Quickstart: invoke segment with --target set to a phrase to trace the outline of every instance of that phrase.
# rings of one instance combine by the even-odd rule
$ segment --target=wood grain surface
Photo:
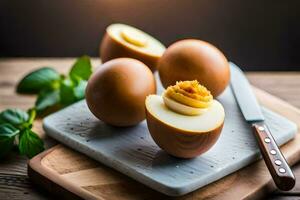
[[[10,107],[16,107],[26,109],[32,106],[36,96],[28,95],[17,95],[15,92],[15,86],[19,79],[31,70],[36,69],[42,66],[52,66],[62,73],[66,73],[75,60],[74,58],[17,58],[3,59],[0,59],[0,110]],[[15,152],[4,160],[1,160],[0,167],[0,199],[54,199],[51,194],[41,190],[38,190],[28,179],[27,175],[26,158],[19,156]],[[247,74],[252,84],[267,91],[300,108],[300,72],[262,72],[258,73],[252,72]],[[299,182],[293,190],[293,191],[286,193],[273,192],[268,199],[284,200],[291,199],[299,199],[300,195],[300,186]],[[50,147],[57,143],[56,142],[45,136],[41,127],[41,121],[36,121],[34,128],[46,141],[46,146]],[[294,167],[294,171],[297,178],[300,179],[300,164]],[[93,58],[93,65],[96,66],[100,64],[99,60]]]

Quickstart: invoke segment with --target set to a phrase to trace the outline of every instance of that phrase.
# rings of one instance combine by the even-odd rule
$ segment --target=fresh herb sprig
[[[31,158],[38,153],[44,150],[44,146],[43,141],[39,138],[37,134],[31,130],[33,122],[36,116],[36,112],[33,108],[26,112],[19,109],[6,109],[0,113],[0,158],[5,156],[12,150],[14,146],[18,146],[19,151],[22,155],[26,155],[27,157]]]
[[[90,59],[88,56],[83,56],[78,58],[72,67],[67,76],[60,74],[52,68],[48,67],[44,67],[34,71],[25,76],[19,83],[17,87],[17,92],[22,93],[39,94],[35,103],[35,108],[38,114],[43,114],[46,110],[50,110],[54,108],[59,108],[73,103],[84,98],[85,96],[85,88],[87,84],[87,81],[92,73],[92,67]]]
[[[65,106],[73,103],[84,98],[87,81],[92,73],[92,67],[90,59],[88,56],[83,56],[78,58],[72,67],[67,76],[59,74],[57,71],[50,67],[43,67],[28,74],[18,83],[16,91],[19,93],[34,94],[38,94],[34,107],[26,112],[19,109],[6,109],[0,113],[0,158],[6,156],[16,145],[18,148],[20,153],[30,158],[44,150],[44,143],[35,132],[32,131],[33,122],[37,114],[44,114],[48,109],[51,110]]]

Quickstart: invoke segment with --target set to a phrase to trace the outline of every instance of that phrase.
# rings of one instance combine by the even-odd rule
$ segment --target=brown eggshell
[[[100,52],[99,52],[102,63],[104,63],[110,60],[115,58],[126,57],[133,58],[139,60],[145,64],[150,68],[152,72],[156,70],[156,68],[158,61],[161,56],[156,56],[145,53],[129,47],[125,45],[121,42],[114,39],[106,30],[106,33],[103,38],[102,42],[100,44]]]
[[[141,61],[147,65],[151,70],[151,71],[155,71],[156,67],[159,57],[155,57],[129,48],[129,47],[122,44],[121,42],[117,41],[113,38],[107,33],[106,33],[100,45],[100,57],[102,62],[104,63],[112,59],[117,58],[124,57],[133,58]]]
[[[190,39],[179,41],[173,44],[165,51],[158,64],[158,69],[160,78],[163,85],[166,88],[171,85],[175,85],[176,81],[197,80],[203,85],[207,87],[211,92],[214,97],[218,96],[224,91],[228,84],[230,79],[230,71],[229,64],[226,58],[223,53],[214,46],[206,42],[200,40]]]
[[[148,128],[151,135],[156,144],[161,148],[171,155],[182,158],[192,158],[204,153],[208,150],[215,144],[219,137],[221,133],[223,126],[224,122],[219,126],[213,130],[207,132],[197,133],[193,132],[193,133],[175,128],[168,125],[164,123],[155,117],[146,109],[146,116]]]
[[[145,119],[144,102],[147,95],[156,93],[156,86],[154,76],[147,66],[141,62],[137,60],[129,58],[118,58],[105,63],[96,70],[88,82],[86,90],[86,98],[87,104],[91,112],[99,119],[109,124],[117,126],[130,126],[138,123]]]

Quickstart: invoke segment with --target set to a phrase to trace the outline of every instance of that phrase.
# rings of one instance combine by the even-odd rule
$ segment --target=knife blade
[[[250,85],[246,77],[240,68],[234,64],[230,63],[231,76],[230,85],[236,100],[243,115],[245,119],[252,127],[253,132],[256,137],[256,139],[264,160],[277,187],[280,189],[285,191],[290,190],[294,187],[295,183],[295,177],[286,160],[277,145],[265,121],[261,108],[258,103]]]

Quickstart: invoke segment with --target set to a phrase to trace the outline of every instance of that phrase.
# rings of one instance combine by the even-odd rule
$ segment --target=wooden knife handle
[[[253,132],[254,131],[261,151],[262,155],[274,181],[277,187],[281,190],[287,191],[292,189],[294,187],[295,183],[295,177],[293,173],[277,145],[270,131],[266,125],[266,124],[262,122],[252,123]]]

